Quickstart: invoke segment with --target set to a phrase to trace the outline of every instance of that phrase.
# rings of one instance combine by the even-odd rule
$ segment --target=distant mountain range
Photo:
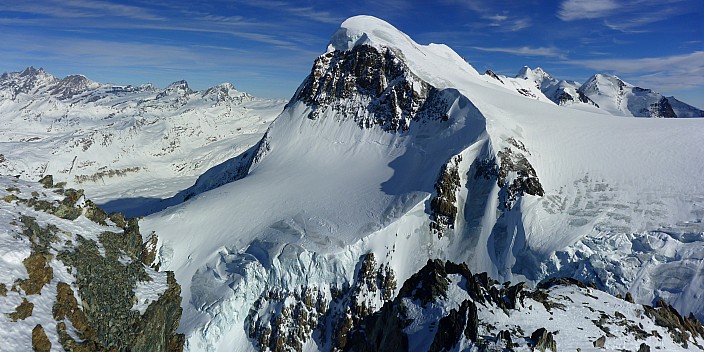
[[[150,84],[138,86],[121,86],[94,82],[81,75],[73,75],[60,79],[39,68],[29,67],[20,72],[3,73],[0,77],[0,121],[4,127],[0,132],[0,174],[11,175],[37,180],[46,174],[52,174],[57,182],[67,182],[69,186],[86,189],[96,201],[104,204],[122,198],[121,209],[129,215],[144,215],[139,212],[131,212],[124,206],[145,207],[144,202],[155,201],[149,206],[157,210],[166,206],[158,203],[159,199],[172,197],[193,184],[206,171],[240,155],[256,144],[274,119],[283,109],[286,101],[258,98],[237,90],[231,83],[223,83],[200,92],[191,90],[186,81],[177,81],[162,90]],[[134,202],[124,202],[125,197],[134,197]]]
[[[680,101],[673,97],[666,97],[650,89],[633,86],[614,75],[606,74],[595,74],[582,84],[569,80],[558,80],[540,68],[532,69],[525,65],[514,78],[498,75],[490,70],[484,74],[494,78],[503,84],[511,84],[521,94],[539,99],[546,98],[558,105],[587,110],[597,111],[594,108],[615,116],[652,117],[672,118],[677,117],[704,117],[704,111]]]

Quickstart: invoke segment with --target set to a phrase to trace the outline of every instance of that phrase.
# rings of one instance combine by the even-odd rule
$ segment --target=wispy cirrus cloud
[[[602,24],[607,28],[625,33],[643,33],[651,30],[648,26],[654,23],[668,20],[678,15],[697,11],[697,5],[693,6],[692,1],[682,0],[636,0],[630,1],[608,0],[563,0],[558,7],[557,18],[567,22],[581,20],[601,20]],[[699,3],[699,12],[702,8]]]
[[[276,0],[258,0],[247,3],[251,6],[268,10],[275,11],[284,12],[297,17],[322,23],[334,24],[338,24],[342,22],[343,18],[328,11],[321,11],[312,6],[296,6],[289,2]]]
[[[58,18],[93,18],[118,17],[136,20],[159,21],[165,21],[164,17],[158,15],[147,9],[142,7],[98,0],[94,1],[76,0],[54,1],[56,0],[26,2],[8,1],[0,1],[4,11],[16,12]]]
[[[590,19],[608,17],[621,7],[615,0],[591,0],[587,1],[581,0],[566,0],[561,3],[557,14],[560,19],[564,21],[570,21],[584,19]]]
[[[506,6],[497,6],[496,1],[480,0],[445,0],[444,2],[450,4],[463,7],[479,15],[482,21],[476,23],[475,26],[489,27],[501,32],[517,32],[528,28],[532,26],[532,19],[523,13],[517,15]]]
[[[481,51],[490,52],[497,52],[510,54],[520,56],[537,56],[541,57],[566,58],[566,53],[557,48],[553,47],[530,47],[526,46],[520,47],[483,47],[473,46],[469,48]]]
[[[647,87],[652,87],[663,91],[679,89],[689,89],[697,87],[704,88],[704,51],[696,51],[688,54],[635,59],[604,59],[582,60],[568,60],[564,63],[581,66],[600,72],[610,72],[632,78],[632,83]]]
[[[490,15],[482,16],[482,19],[489,20],[488,26],[496,28],[500,30],[510,32],[514,32],[522,30],[527,28],[531,26],[531,19],[526,17],[512,17],[505,15],[499,14]]]

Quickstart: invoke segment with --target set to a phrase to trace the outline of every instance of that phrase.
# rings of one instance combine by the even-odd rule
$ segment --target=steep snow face
[[[223,84],[201,92],[192,91],[185,81],[175,82],[162,91],[149,85],[139,87],[99,84],[77,74],[60,80],[39,69],[30,68],[20,72],[2,74],[0,78],[0,112],[5,127],[0,134],[0,173],[36,180],[47,174],[53,174],[56,180],[66,182],[71,186],[85,189],[93,195],[95,201],[105,205],[110,211],[119,210],[133,216],[152,212],[178,200],[168,199],[193,184],[199,176],[208,170],[237,157],[255,145],[263,135],[268,125],[283,108],[285,102],[258,98],[237,90],[230,84]]]
[[[621,116],[650,117],[677,117],[667,99],[660,94],[649,89],[645,89],[628,84],[616,76],[605,74],[597,74],[593,76],[579,88],[579,91],[591,99],[601,108],[614,115]]]
[[[529,99],[490,76],[482,76],[444,45],[419,45],[384,21],[361,15],[344,22],[297,92],[256,147],[245,177],[194,197],[189,201],[143,219],[142,227],[159,235],[160,261],[184,286],[184,319],[182,327],[190,350],[228,350],[235,346],[271,346],[271,331],[284,329],[302,349],[326,349],[334,336],[341,336],[337,322],[311,335],[304,328],[299,336],[287,307],[309,290],[326,303],[341,294],[349,298],[359,278],[357,269],[370,252],[402,282],[423,266],[428,258],[444,258],[468,263],[472,269],[502,280],[524,279],[534,283],[552,275],[567,274],[591,281],[616,294],[630,290],[642,304],[657,296],[675,300],[676,307],[704,314],[702,300],[688,300],[704,288],[698,279],[650,286],[669,270],[691,272],[700,261],[704,185],[693,180],[704,179],[704,146],[700,142],[703,121],[624,119],[560,107],[548,101]],[[374,293],[362,306],[373,311],[383,304],[384,298]],[[357,316],[334,303],[324,304],[340,317]],[[658,234],[672,233],[673,242]]]

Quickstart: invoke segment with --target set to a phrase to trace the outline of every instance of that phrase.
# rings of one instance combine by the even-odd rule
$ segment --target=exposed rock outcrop
[[[436,195],[432,198],[430,203],[431,217],[430,229],[441,238],[443,230],[454,227],[455,221],[457,214],[457,192],[460,186],[459,165],[463,158],[459,155],[454,157],[443,166],[435,186]]]
[[[496,178],[497,185],[502,189],[499,194],[500,200],[500,207],[504,210],[510,210],[520,196],[527,194],[538,196],[544,196],[544,191],[535,170],[524,154],[530,154],[523,143],[513,138],[507,140],[511,147],[505,147],[497,153],[498,161],[498,166],[496,158],[491,158],[475,161],[474,167],[475,171],[474,178],[482,177],[487,179]]]
[[[445,101],[436,89],[412,74],[402,59],[391,48],[380,49],[367,45],[360,45],[350,50],[329,52],[316,59],[310,74],[295,95],[294,100],[302,101],[312,109],[308,117],[315,120],[323,112],[329,109],[336,111],[338,116],[355,120],[362,127],[367,128],[377,125],[387,131],[403,131],[408,129],[412,121],[421,119],[440,120],[447,119],[445,114],[449,107],[449,102]]]

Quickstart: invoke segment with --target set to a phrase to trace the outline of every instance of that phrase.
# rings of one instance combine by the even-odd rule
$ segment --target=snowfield
[[[258,144],[246,177],[195,196],[186,202],[148,216],[140,223],[144,233],[157,232],[162,269],[175,271],[178,282],[183,286],[183,316],[180,331],[186,334],[189,351],[256,350],[255,339],[248,337],[245,320],[254,303],[274,287],[292,294],[304,287],[318,287],[330,302],[333,288],[354,282],[361,257],[369,253],[394,271],[398,282],[403,282],[432,258],[468,263],[473,272],[486,272],[498,281],[527,281],[533,284],[552,276],[573,276],[614,294],[631,293],[638,304],[652,304],[661,297],[685,314],[704,316],[702,265],[704,258],[704,168],[703,119],[629,119],[559,106],[547,99],[536,100],[480,74],[446,45],[420,45],[387,23],[369,16],[355,16],[344,22],[306,80]],[[457,186],[447,193],[441,175],[452,166],[457,171]],[[352,64],[362,56],[381,69],[377,76]],[[302,343],[304,351],[329,347],[315,335]],[[457,209],[452,217],[433,206],[443,199]],[[606,345],[606,349],[638,349],[625,340],[619,345]],[[564,325],[573,318],[566,316],[554,321]],[[380,87],[375,96],[367,93],[368,87]],[[370,304],[377,310],[384,301],[379,299]],[[437,225],[443,217],[451,220],[449,225]],[[392,110],[374,110],[389,103]],[[337,85],[316,82],[346,82]]]

